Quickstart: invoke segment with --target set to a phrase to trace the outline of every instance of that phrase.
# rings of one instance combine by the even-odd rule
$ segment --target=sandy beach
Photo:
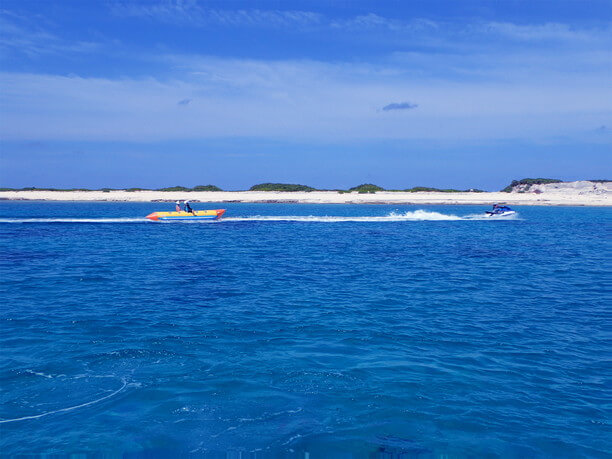
[[[5,200],[70,201],[149,202],[169,202],[188,199],[193,202],[212,203],[234,202],[265,203],[349,204],[434,204],[457,205],[491,205],[495,203],[505,203],[509,205],[574,206],[607,206],[611,204],[609,190],[601,190],[595,191],[563,190],[534,193],[476,192],[445,193],[439,192],[396,192],[384,191],[368,194],[354,192],[348,193],[340,193],[335,191],[283,192],[228,191],[206,192],[120,191],[0,191],[0,199]]]

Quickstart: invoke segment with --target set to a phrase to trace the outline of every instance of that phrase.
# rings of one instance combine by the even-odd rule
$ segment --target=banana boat
[[[187,212],[182,211],[180,212],[154,212],[146,216],[146,218],[154,221],[197,220],[215,220],[220,218],[225,213],[226,209],[218,209],[214,210],[206,210]]]

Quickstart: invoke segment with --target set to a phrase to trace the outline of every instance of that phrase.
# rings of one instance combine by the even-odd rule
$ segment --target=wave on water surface
[[[498,217],[479,214],[460,216],[419,209],[402,213],[393,212],[382,216],[325,216],[309,215],[305,216],[293,215],[265,215],[226,217],[219,220],[185,221],[170,221],[161,223],[186,223],[193,224],[223,222],[221,221],[234,222],[321,222],[327,223],[334,222],[391,222],[414,221],[457,221],[480,220],[517,220],[517,215],[506,217]],[[160,223],[141,218],[0,218],[0,223]]]
[[[445,221],[454,220],[462,220],[462,217],[450,214],[444,214],[436,212],[426,211],[421,209],[411,212],[400,213],[392,212],[383,216],[317,216],[313,215],[305,216],[265,216],[261,215],[241,217],[227,217],[222,219],[225,221],[285,221],[308,222],[387,222],[410,221],[432,221],[441,220]]]
[[[0,424],[12,423],[14,422],[37,419],[54,414],[67,412],[90,406],[111,398],[123,391],[129,384],[125,379],[121,380],[122,385],[117,389],[98,398],[75,405],[31,415],[8,419],[0,419]],[[52,376],[37,372],[27,371],[29,373],[45,377],[46,378],[53,378]]]
[[[490,217],[486,215],[476,214],[464,216],[459,216],[452,214],[446,214],[419,209],[415,211],[409,211],[402,213],[392,212],[383,216],[277,216],[265,216],[261,215],[241,217],[227,217],[222,219],[225,221],[277,221],[302,222],[391,222],[414,221],[457,221],[480,220],[512,220],[516,216],[506,217]]]

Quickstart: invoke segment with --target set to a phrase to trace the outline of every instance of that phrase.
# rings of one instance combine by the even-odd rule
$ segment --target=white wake
[[[281,216],[262,216],[262,215],[242,217],[229,217],[223,218],[223,221],[242,221],[246,222],[253,221],[266,221],[309,222],[390,222],[413,221],[452,221],[463,220],[464,218],[455,215],[421,210],[417,210],[412,212],[399,213],[393,212],[383,216]]]
[[[103,401],[115,396],[121,392],[127,387],[128,383],[124,380],[122,380],[122,386],[118,389],[100,398],[91,401],[76,405],[51,411],[45,412],[39,414],[9,419],[0,419],[0,424],[9,423],[40,418],[54,414],[59,413],[71,411],[81,408],[96,404]]]

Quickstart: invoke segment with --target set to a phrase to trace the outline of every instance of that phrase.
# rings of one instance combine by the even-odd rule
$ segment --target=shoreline
[[[247,203],[346,204],[467,205],[491,205],[495,203],[504,203],[509,205],[554,206],[587,206],[604,207],[612,205],[608,192],[590,193],[565,191],[542,193],[469,192],[446,193],[438,192],[396,192],[382,191],[366,194],[354,192],[350,193],[339,193],[335,191],[291,192],[261,191],[208,191],[204,192],[144,191],[38,191],[0,191],[0,201],[51,201],[60,202],[64,201],[87,202],[157,202],[164,203],[187,199],[192,202],[203,203],[211,202],[218,203],[240,202]]]

